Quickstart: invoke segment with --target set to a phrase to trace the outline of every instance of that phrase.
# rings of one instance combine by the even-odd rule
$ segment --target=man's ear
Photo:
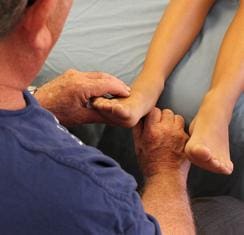
[[[50,16],[51,16],[57,5],[58,0],[38,0],[31,6],[26,8],[25,17],[24,15],[22,26],[26,34],[29,45],[34,49],[43,50],[47,50],[53,45],[52,34],[48,27],[48,20]]]

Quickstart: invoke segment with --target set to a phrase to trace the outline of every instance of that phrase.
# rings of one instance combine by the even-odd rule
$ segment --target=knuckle
[[[97,78],[103,78],[104,77],[104,73],[103,73],[99,71],[94,71],[96,72],[92,72],[92,75],[96,77]]]
[[[181,115],[177,114],[175,115],[175,119],[179,120],[180,122],[184,123],[184,119]]]
[[[78,72],[77,70],[70,68],[72,69],[68,69],[65,73],[66,75],[71,76],[72,76]]]
[[[189,138],[187,134],[183,131],[181,131],[178,135],[179,140],[183,142],[186,142],[188,139]]]
[[[159,137],[159,135],[153,128],[149,128],[147,135],[147,140],[151,142],[152,142],[156,141]]]
[[[151,111],[152,112],[157,113],[155,112],[160,112],[161,110],[157,107],[153,107]]]
[[[112,74],[111,76],[110,74],[105,72],[101,72],[101,73],[104,78],[108,78],[108,79],[112,78]]]
[[[174,114],[173,111],[167,108],[165,110],[164,108],[162,112],[166,114]]]
[[[162,132],[168,134],[172,133],[173,129],[172,126],[164,123],[163,122],[161,126],[160,127],[162,128],[160,128]]]

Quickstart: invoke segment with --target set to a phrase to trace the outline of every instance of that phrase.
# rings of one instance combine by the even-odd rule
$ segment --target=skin
[[[41,68],[50,51],[59,37],[73,1],[43,0],[38,0],[35,4],[27,8],[24,16],[14,31],[10,33],[7,37],[0,41],[0,53],[1,51],[0,61],[3,68],[0,72],[0,109],[15,110],[24,108],[26,105],[23,95],[23,91],[34,79]],[[111,75],[104,73],[83,73],[73,70],[69,70],[63,75],[51,82],[38,89],[36,97],[43,106],[53,112],[66,126],[71,126],[89,122],[105,122],[104,118],[96,111],[86,108],[85,103],[91,98],[109,93],[113,95],[124,97],[128,97],[130,89],[123,82]]]
[[[159,109],[154,109],[150,115],[146,118],[145,123],[137,126],[134,131],[136,149],[145,175],[148,179],[142,199],[145,207],[148,212],[153,214],[159,221],[162,228],[169,234],[185,234],[173,229],[172,222],[177,221],[177,225],[187,234],[194,234],[194,228],[186,192],[186,180],[189,167],[189,163],[186,159],[182,157],[185,143],[188,137],[183,131],[184,125],[183,119],[179,116],[175,116],[170,110],[161,112]],[[0,109],[15,110],[22,109],[27,106],[23,97],[23,91],[33,80],[42,66],[48,54],[58,38],[60,34],[73,1],[63,0],[39,0],[34,5],[27,9],[23,18],[14,31],[11,32],[7,37],[0,41],[0,61],[2,68],[0,71]],[[63,94],[63,85],[71,85],[73,92],[73,101],[75,107],[79,101],[84,104],[91,98],[102,94],[109,91],[117,95],[128,96],[128,88],[120,81],[110,75],[101,73],[82,73],[77,71],[71,70],[39,90],[36,96],[40,98],[40,102],[50,106],[55,109],[52,97],[59,98],[63,101],[68,103],[64,104],[65,109],[72,101],[66,97],[67,95],[71,95],[72,91],[69,89]],[[111,88],[108,89],[104,88],[104,82]],[[89,112],[89,110],[84,110],[79,103],[83,112]],[[67,98],[62,100],[62,94]],[[155,192],[155,197],[151,193],[149,192]],[[81,89],[87,89],[84,93]],[[69,112],[62,112],[67,115]],[[157,207],[162,209],[162,211],[157,209]],[[46,101],[44,98],[46,93]],[[91,114],[87,114],[87,118]],[[174,208],[171,204],[175,204]],[[158,164],[155,164],[155,159]]]
[[[127,127],[132,127],[138,122],[140,118],[150,111],[152,107],[156,104],[157,100],[164,88],[164,83],[174,68],[190,47],[195,38],[200,31],[205,18],[214,1],[212,0],[202,0],[193,2],[190,0],[172,0],[166,9],[162,18],[155,32],[148,50],[142,70],[139,75],[131,85],[132,89],[131,96],[127,99],[122,99],[106,100],[101,98],[96,100],[93,105],[100,110],[102,114],[107,116],[108,118],[117,120],[117,124]],[[196,24],[191,24],[193,20]]]
[[[138,161],[141,167],[143,173],[146,178],[146,182],[142,196],[142,201],[146,211],[157,219],[164,234],[185,235],[191,235],[195,234],[195,228],[189,203],[186,187],[186,182],[190,164],[185,155],[184,151],[184,147],[188,137],[184,130],[184,120],[180,115],[175,115],[172,111],[167,109],[162,111],[157,108],[154,108],[146,117],[144,121],[140,121],[133,129],[133,133],[135,145],[135,149],[138,157]]]
[[[244,68],[243,64],[244,58],[244,31],[243,27],[244,15],[244,1],[241,0],[239,8],[224,38],[218,57],[213,75],[212,84],[208,92],[204,98],[197,114],[191,124],[189,132],[191,136],[186,146],[185,150],[189,159],[195,164],[202,168],[216,173],[231,174],[233,170],[233,165],[230,159],[228,135],[228,126],[230,122],[233,109],[238,98],[243,91],[244,87]],[[131,97],[124,99],[107,100],[103,98],[97,99],[94,103],[94,107],[100,110],[101,114],[114,121],[119,125],[130,127],[134,126],[140,118],[150,111],[151,107],[153,107],[164,88],[164,84],[169,75],[180,60],[188,50],[201,28],[208,13],[215,1],[213,0],[201,0],[197,1],[185,0],[171,0],[164,14],[154,35],[148,51],[143,69],[132,85]]]
[[[228,126],[230,122],[234,106],[239,97],[244,92],[244,69],[243,65],[244,61],[244,29],[243,25],[244,17],[244,1],[240,1],[240,6],[226,34],[220,50],[215,69],[211,86],[209,91],[204,98],[199,110],[190,127],[191,138],[190,139],[186,146],[186,151],[188,154],[190,160],[197,165],[214,172],[219,173],[230,174],[233,170],[233,165],[230,159],[229,146]],[[208,123],[207,129],[206,127],[206,123]]]
[[[0,41],[0,61],[2,68],[0,72],[0,109],[15,110],[24,108],[26,105],[23,95],[23,91],[34,79],[41,68],[50,51],[57,40],[62,30],[64,23],[72,4],[72,0],[39,0],[31,7],[26,9],[25,13],[21,20],[13,31]]]
[[[94,97],[102,96],[108,93],[120,97],[128,97],[130,93],[130,88],[117,78],[109,74],[100,72],[81,72],[72,69],[67,71],[55,79],[39,88],[34,95],[39,102],[41,106],[47,109],[55,115],[61,123],[67,127],[72,127],[86,123],[105,123],[108,121],[96,110],[89,108],[89,104]]]

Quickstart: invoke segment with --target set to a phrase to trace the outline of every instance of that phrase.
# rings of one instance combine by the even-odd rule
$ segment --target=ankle
[[[221,116],[221,120],[226,119],[226,123],[227,121],[229,124],[232,114],[235,103],[231,98],[226,95],[228,93],[219,92],[219,90],[212,89],[207,92],[207,93],[204,97],[200,108],[205,110],[208,115],[211,113],[218,113],[218,116]]]

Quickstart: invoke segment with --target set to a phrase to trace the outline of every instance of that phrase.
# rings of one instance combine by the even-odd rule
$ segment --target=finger
[[[90,123],[106,123],[106,121],[99,113],[94,110],[89,109],[85,108],[82,107],[79,111],[62,114],[58,113],[57,115],[56,113],[57,118],[59,119],[62,124],[68,127],[74,127],[81,124]]]
[[[100,112],[93,109],[86,109],[86,111],[80,112],[80,117],[82,121],[78,124],[91,123],[101,123],[109,125],[116,125],[116,122],[103,116]]]
[[[175,126],[179,128],[180,129],[184,128],[185,122],[183,117],[179,115],[175,115],[174,118]]]
[[[152,127],[150,126],[156,123],[159,123],[161,119],[161,110],[155,107],[154,107],[149,114],[145,117],[145,121],[144,123],[145,129]]]
[[[174,122],[174,117],[175,119],[174,115],[175,116],[172,110],[168,109],[164,109],[162,112],[162,119],[161,119],[164,124],[168,125],[172,125]]]
[[[107,73],[99,72],[88,72],[87,75],[87,77],[94,81],[96,90],[96,96],[102,96],[109,93],[110,94],[115,96],[128,97],[130,94],[130,87],[128,86],[122,81],[116,77]]]
[[[81,115],[81,118],[85,116],[85,119],[86,121],[82,123],[106,123],[106,119],[102,116],[97,111],[93,109],[86,109],[86,112],[83,112],[79,115]]]

